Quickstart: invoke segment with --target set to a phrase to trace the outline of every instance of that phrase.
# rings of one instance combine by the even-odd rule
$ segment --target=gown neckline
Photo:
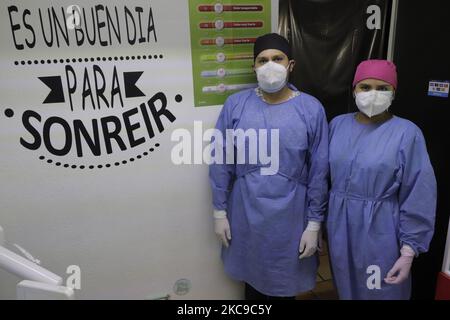
[[[364,128],[376,128],[388,123],[397,118],[398,117],[394,115],[393,114],[391,118],[385,121],[378,123],[369,123],[365,124],[360,122],[356,119],[357,112],[353,112],[351,118],[352,118],[352,122]]]
[[[276,106],[284,104],[289,102],[297,97],[301,95],[301,91],[296,88],[295,86],[290,83],[287,83],[288,88],[292,90],[294,92],[291,97],[290,96],[287,100],[277,103],[269,103],[263,99],[262,93],[260,88],[259,87],[259,86],[254,89],[254,92],[256,95],[260,100],[260,101],[269,106]]]

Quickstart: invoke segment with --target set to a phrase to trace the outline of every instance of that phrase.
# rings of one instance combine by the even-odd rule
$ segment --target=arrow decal
[[[60,76],[48,76],[46,77],[39,77],[39,78],[43,83],[49,87],[51,91],[43,102],[44,104],[65,102],[61,78]]]
[[[136,86],[136,83],[143,73],[143,71],[139,71],[137,72],[124,72],[123,75],[124,82],[125,88],[125,96],[128,98],[144,96],[146,95]]]

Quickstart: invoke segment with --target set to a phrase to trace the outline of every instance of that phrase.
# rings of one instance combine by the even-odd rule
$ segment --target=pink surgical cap
[[[353,83],[353,87],[359,82],[363,80],[371,78],[381,80],[386,82],[392,85],[396,90],[397,86],[397,73],[395,64],[393,62],[386,60],[365,60],[360,63],[357,68],[354,78]]]

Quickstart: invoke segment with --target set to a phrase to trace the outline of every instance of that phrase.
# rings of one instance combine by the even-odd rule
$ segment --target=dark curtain
[[[353,102],[351,83],[357,65],[360,61],[371,58],[386,58],[389,29],[391,1],[387,0],[372,1],[364,0],[280,0],[279,17],[279,33],[285,36],[291,43],[296,66],[290,80],[297,88],[318,98],[325,107],[329,119],[340,114],[355,110],[356,108]],[[365,23],[370,16],[366,11],[368,6],[373,4],[378,5],[381,10],[381,29],[368,30]]]
[[[450,99],[431,97],[427,95],[428,80],[450,80],[450,48],[446,43],[446,37],[450,32],[450,5],[448,0],[437,0],[431,5],[424,5],[419,1],[399,1],[394,62],[397,66],[399,75],[399,84],[392,110],[395,114],[413,121],[422,129],[438,182],[438,202],[435,235],[430,246],[430,251],[416,259],[413,265],[413,299],[433,299],[437,273],[441,268],[450,209],[448,198],[450,187],[450,176],[448,151],[450,147],[450,128],[448,124],[450,105]],[[297,64],[290,81],[298,88],[317,97],[323,104],[330,120],[337,115],[357,110],[352,94],[351,84],[356,66],[360,61],[370,58],[386,58],[389,31],[391,0],[380,1],[356,0],[280,0],[279,25],[279,33],[285,36],[292,44],[294,56]],[[366,20],[371,15],[366,13],[367,6],[377,4],[381,9],[381,30],[369,30],[366,26]]]
[[[447,38],[450,33],[450,4],[448,0],[436,0],[426,5],[419,1],[403,1],[399,1],[394,61],[397,65],[399,78],[399,85],[393,107],[395,114],[410,120],[420,127],[425,136],[427,147],[437,180],[438,190],[437,210],[434,236],[428,253],[419,256],[413,263],[413,299],[433,299],[435,294],[436,280],[437,274],[441,270],[445,248],[446,237],[450,214],[450,158],[449,154],[450,146],[450,128],[448,119],[450,119],[450,98],[443,98],[428,96],[428,85],[430,80],[450,80],[450,49]]]

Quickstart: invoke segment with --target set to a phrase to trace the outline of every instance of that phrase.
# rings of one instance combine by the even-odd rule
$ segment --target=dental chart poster
[[[181,130],[193,138],[187,146],[203,148],[195,139],[195,123],[200,123],[204,131],[214,126],[225,99],[233,90],[199,93],[194,88],[256,83],[250,72],[252,44],[229,44],[225,42],[253,38],[262,33],[277,30],[278,1],[261,1],[264,11],[249,11],[257,1],[121,0],[96,1],[84,0],[13,0],[0,3],[0,151],[0,225],[4,229],[8,248],[13,249],[15,243],[30,253],[40,265],[63,278],[63,285],[70,285],[73,270],[77,270],[76,297],[82,299],[154,299],[168,296],[172,299],[236,299],[242,289],[224,275],[220,259],[220,245],[213,231],[211,198],[207,166],[204,162],[176,163],[171,154],[180,142],[173,139],[174,132]],[[14,299],[18,278],[0,269],[0,299]],[[209,45],[206,50],[191,44],[219,37],[224,38],[224,46]],[[204,64],[199,60],[221,52],[226,56],[223,63],[213,59]],[[221,68],[236,73],[220,78],[209,76]],[[224,28],[219,31],[210,26],[223,19]],[[220,7],[223,13],[196,11]]]
[[[252,67],[253,63],[253,43],[257,37],[271,31],[271,0],[225,1],[219,2],[215,1],[189,0],[191,40],[195,106],[222,105],[229,95],[243,89],[256,87],[256,81]]]

